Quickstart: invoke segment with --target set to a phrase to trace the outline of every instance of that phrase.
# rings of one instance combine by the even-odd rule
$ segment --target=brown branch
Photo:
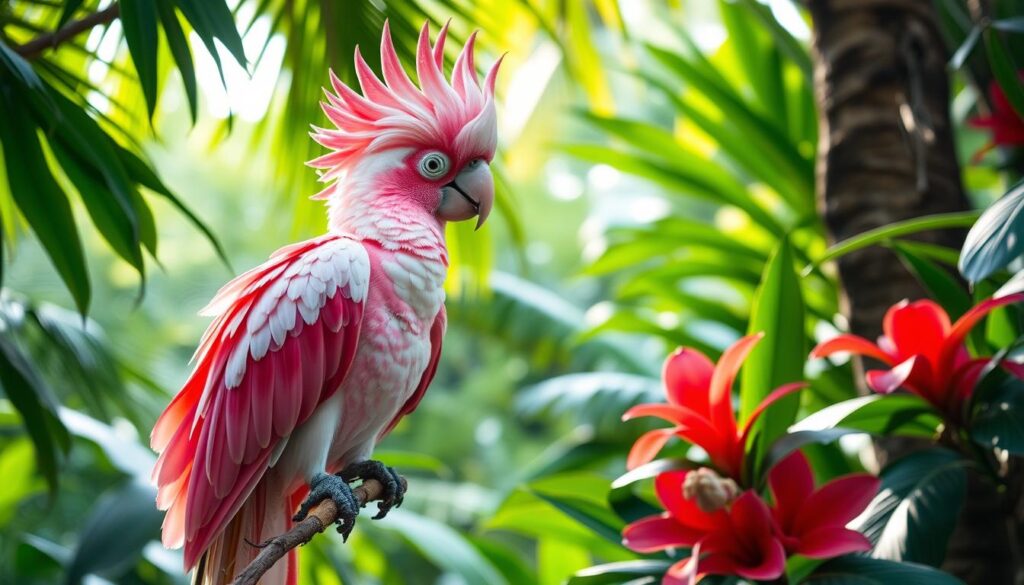
[[[338,508],[331,499],[326,499],[314,507],[306,518],[285,533],[274,537],[259,545],[261,551],[257,556],[234,580],[232,585],[255,585],[265,573],[291,550],[309,542],[313,537],[335,523],[338,518]],[[385,489],[379,481],[370,479],[352,490],[361,507],[370,502],[380,499]],[[405,478],[400,478],[403,488],[407,486]]]
[[[46,49],[54,48],[78,35],[96,26],[108,24],[120,16],[120,5],[115,2],[108,7],[100,11],[92,13],[82,19],[69,22],[54,32],[41,35],[22,45],[13,47],[14,51],[23,57],[30,60],[39,57]]]

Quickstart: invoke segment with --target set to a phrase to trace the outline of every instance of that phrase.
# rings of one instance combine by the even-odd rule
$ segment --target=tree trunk
[[[838,241],[885,224],[928,214],[968,210],[955,151],[949,112],[949,81],[945,72],[948,57],[931,2],[920,0],[808,0],[814,27],[815,92],[819,110],[820,136],[817,175],[818,201],[831,237]],[[1004,501],[991,485],[972,476],[958,529],[951,539],[945,567],[971,585],[1013,584],[1014,563]],[[839,261],[839,273],[845,294],[843,305],[852,331],[872,340],[880,334],[885,310],[902,299],[924,297],[924,291],[891,252],[877,246],[846,256]],[[921,241],[960,248],[964,232],[947,230],[919,235]],[[887,442],[876,450],[883,462],[906,452],[912,445]]]

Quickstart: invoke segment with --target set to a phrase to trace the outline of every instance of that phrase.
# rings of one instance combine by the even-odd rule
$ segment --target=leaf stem
[[[14,51],[26,59],[31,60],[37,58],[47,49],[55,49],[61,44],[71,39],[79,34],[97,26],[108,24],[120,16],[120,4],[115,2],[106,8],[90,14],[79,20],[72,21],[52,33],[43,34],[22,45],[13,47]]]

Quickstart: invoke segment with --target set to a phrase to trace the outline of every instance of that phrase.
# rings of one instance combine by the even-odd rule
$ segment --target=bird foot
[[[310,484],[310,492],[293,518],[297,522],[303,520],[314,506],[327,499],[331,499],[337,507],[338,511],[336,524],[338,532],[343,535],[343,542],[347,540],[353,529],[360,510],[360,503],[346,480],[339,476],[326,473],[320,473],[314,477]]]
[[[379,481],[385,488],[378,504],[378,512],[372,519],[383,519],[392,508],[401,506],[406,492],[406,487],[401,477],[392,467],[386,466],[379,461],[371,460],[367,460],[347,465],[338,475],[346,482],[350,482],[360,479],[364,481],[371,479]]]

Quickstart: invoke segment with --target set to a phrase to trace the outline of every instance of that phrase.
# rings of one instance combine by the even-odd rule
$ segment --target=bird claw
[[[338,511],[336,523],[338,532],[343,535],[343,542],[347,540],[353,529],[360,510],[360,504],[348,482],[341,477],[325,473],[319,473],[310,483],[310,492],[293,518],[297,522],[306,518],[312,508],[326,499],[331,499],[337,507]]]
[[[400,507],[404,500],[406,489],[401,477],[393,468],[375,460],[366,460],[349,465],[338,474],[343,480],[350,482],[360,479],[364,481],[371,479],[379,481],[385,488],[378,504],[378,512],[372,519],[383,519],[392,508]]]

